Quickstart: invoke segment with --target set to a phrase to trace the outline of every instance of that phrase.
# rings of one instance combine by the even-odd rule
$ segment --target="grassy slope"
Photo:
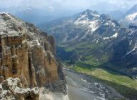
[[[97,79],[98,79],[103,82],[111,86],[117,90],[119,92],[126,97],[131,99],[135,99],[136,100],[137,98],[137,80],[134,80],[128,77],[115,72],[104,70],[105,69],[95,67],[91,68],[84,67],[76,65],[76,66],[73,67],[74,70],[78,72],[84,73],[92,76]]]

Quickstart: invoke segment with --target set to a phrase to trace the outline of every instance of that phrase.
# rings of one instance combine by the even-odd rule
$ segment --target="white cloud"
[[[64,10],[69,11],[69,10],[73,11],[85,9],[89,8],[94,9],[103,9],[104,7],[104,11],[106,9],[111,10],[116,9],[127,8],[127,9],[131,7],[135,4],[137,3],[137,0],[0,0],[0,8],[6,8],[10,9],[13,8],[13,9],[17,8],[24,9],[30,7],[40,9],[45,9],[53,12],[53,11],[57,10],[55,11],[62,11]],[[105,7],[109,7],[110,8],[105,8]]]

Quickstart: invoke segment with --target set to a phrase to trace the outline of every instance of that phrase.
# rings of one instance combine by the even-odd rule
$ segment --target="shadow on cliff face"
[[[74,51],[68,51],[68,52],[64,49],[66,48],[61,47],[57,47],[56,51],[57,53],[57,58],[61,60],[62,61],[64,61],[70,64],[75,64],[76,62],[77,60],[78,62],[78,58],[79,58],[77,53]]]
[[[50,91],[54,92],[67,94],[66,82],[65,77],[63,72],[63,68],[62,70],[63,66],[58,59],[57,61],[56,59],[57,63],[57,68],[58,76],[58,80],[54,81],[54,83],[52,82],[51,84],[51,82],[45,85]]]
[[[104,64],[103,64],[104,66],[108,64],[108,63],[112,63],[110,64],[114,67],[115,71],[117,68],[119,72],[122,71],[120,72],[131,77],[132,78],[136,78],[137,72],[137,70],[135,69],[137,65],[137,60],[136,62],[137,57],[137,53],[135,47],[136,49],[135,45],[136,47],[136,42],[135,37],[131,37],[128,38],[126,38],[117,43],[114,44],[112,50],[113,48],[113,51],[112,56],[110,60]],[[130,39],[131,38],[132,38],[133,42],[131,45],[130,40]],[[116,67],[117,66],[119,67]]]

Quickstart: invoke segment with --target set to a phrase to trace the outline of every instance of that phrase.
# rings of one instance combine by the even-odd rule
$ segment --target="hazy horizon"
[[[114,11],[121,11],[125,12],[136,4],[137,4],[137,0],[108,0],[110,1],[106,0],[50,0],[52,1],[46,0],[0,0],[0,11],[4,11],[12,13],[13,15],[17,15],[17,16],[22,18],[23,19],[27,19],[32,20],[31,22],[37,18],[41,19],[43,18],[47,18],[45,19],[51,20],[62,17],[69,16],[73,15],[74,14],[82,11],[86,9],[96,10],[97,11],[101,13],[108,13]],[[33,16],[34,18],[31,17]]]
[[[50,0],[52,1],[46,0],[34,0],[36,1],[32,0],[0,0],[0,8],[9,9],[13,9],[17,8],[22,9],[29,8],[42,9],[46,9],[50,11],[48,12],[53,12],[57,10],[75,10],[88,9],[92,9],[97,10],[101,8],[103,8],[103,10],[114,10],[124,9],[128,9],[137,3],[137,0],[109,0],[110,1],[106,0],[97,0],[99,1],[93,0]],[[108,8],[109,6],[109,9]]]

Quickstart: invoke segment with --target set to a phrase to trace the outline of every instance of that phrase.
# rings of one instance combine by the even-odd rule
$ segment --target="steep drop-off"
[[[39,30],[33,25],[22,21],[9,14],[5,13],[1,13],[0,16],[0,81],[1,83],[7,79],[10,78],[17,78],[21,81],[22,87],[23,88],[43,87],[47,87],[52,90],[61,92],[66,93],[66,90],[64,76],[62,72],[61,64],[56,60],[55,55],[55,44],[54,40],[52,36],[49,36],[45,33]]]

